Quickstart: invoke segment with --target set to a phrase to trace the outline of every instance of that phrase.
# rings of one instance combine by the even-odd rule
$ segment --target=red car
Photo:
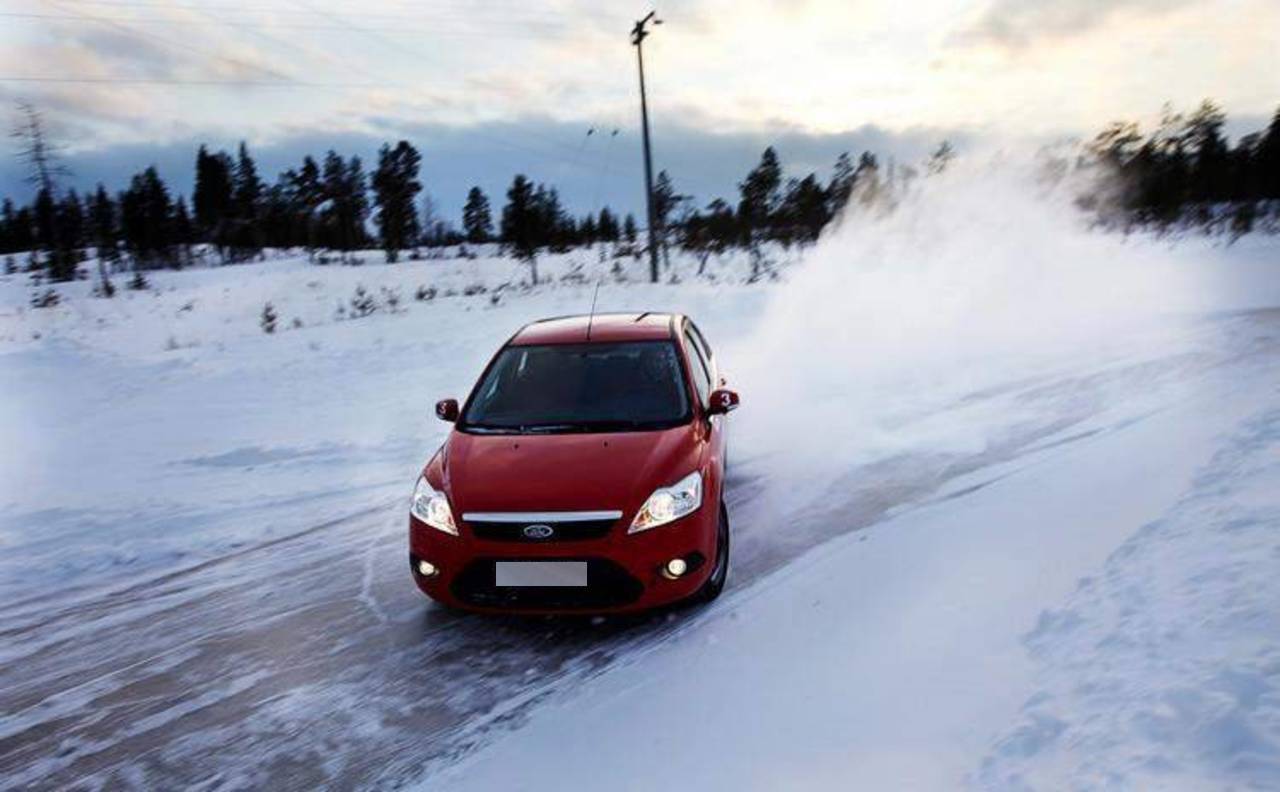
[[[422,471],[412,499],[409,532],[412,575],[423,592],[446,605],[467,610],[530,613],[635,611],[684,600],[711,601],[722,591],[729,567],[729,523],[723,500],[726,452],[726,414],[738,406],[738,395],[725,388],[709,346],[693,322],[681,314],[631,313],[547,319],[523,327],[496,353],[461,410],[453,398],[437,403],[437,416],[456,425],[444,444]]]

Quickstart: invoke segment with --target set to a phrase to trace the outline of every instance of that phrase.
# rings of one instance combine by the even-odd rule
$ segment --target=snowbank
[[[569,700],[538,710],[523,727],[425,784],[430,789],[652,789],[673,786],[709,789],[953,789],[966,785],[989,788],[1219,788],[1231,785],[1273,786],[1280,757],[1280,590],[1272,570],[1280,552],[1280,420],[1274,389],[1280,358],[1274,351],[1241,382],[1237,371],[1156,412],[1116,412],[1098,422],[1083,438],[1048,444],[1043,452],[950,484],[933,505],[832,542],[688,623],[675,637],[581,685]]]

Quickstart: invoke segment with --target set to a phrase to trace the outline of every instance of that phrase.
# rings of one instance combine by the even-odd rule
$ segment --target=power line
[[[419,86],[382,78],[351,63],[345,63],[344,68],[354,68],[379,81],[368,83],[331,82],[297,79],[281,74],[281,79],[220,79],[145,77],[37,75],[0,75],[0,82],[43,84],[102,84],[170,86],[175,87],[211,87],[331,89],[373,88],[391,85],[413,89]],[[523,134],[544,140],[567,153],[554,152],[472,128],[467,134],[509,149],[526,152],[544,160],[557,160],[575,168],[600,172],[599,164],[581,162],[578,151],[570,144],[541,134],[531,129],[523,129]],[[189,55],[191,48],[139,30],[113,17],[75,13],[60,15],[10,12],[0,12],[0,16],[53,19],[69,19],[107,25],[131,35],[156,41],[167,48]],[[396,42],[381,34],[379,29],[352,23],[343,17],[296,2],[304,11],[333,21],[332,29],[363,33],[419,58],[423,51]],[[264,39],[298,50],[297,46],[271,36],[244,23],[212,17],[211,22],[245,28]],[[266,71],[261,67],[214,53],[205,52],[209,57],[240,67]],[[67,3],[86,3],[94,0],[49,0],[52,5],[65,8]],[[99,5],[127,5],[122,2],[111,3],[106,0],[95,0]],[[226,4],[219,4],[217,8],[232,8]],[[126,21],[148,21],[128,17]],[[131,5],[145,6],[149,4],[135,2]],[[173,7],[169,3],[155,6]],[[280,74],[272,69],[267,74]],[[200,9],[209,17],[210,12]]]
[[[114,84],[219,87],[323,88],[359,88],[382,87],[379,83],[338,83],[291,80],[224,80],[202,79],[160,78],[89,77],[24,76],[0,75],[0,82],[70,84]]]
[[[238,69],[247,69],[259,71],[273,77],[280,77],[288,80],[288,76],[274,70],[269,69],[234,58],[188,46],[180,49],[176,48],[173,42],[163,37],[148,33],[118,22],[108,17],[85,15],[77,15],[81,20],[92,21],[122,31],[130,35],[158,42],[165,48],[176,52],[185,57],[192,51],[200,52],[216,61],[220,61]],[[56,0],[47,0],[45,1],[57,7],[66,8]]]
[[[100,17],[78,14],[49,14],[29,12],[0,12],[0,17],[39,20],[62,21],[93,21],[120,25],[129,24],[154,25],[168,27],[197,27],[210,24],[239,27],[251,24],[261,27],[282,29],[345,32],[351,30],[351,25],[284,22],[269,20],[233,20],[213,18],[206,21],[157,17],[122,16]],[[538,32],[529,29],[530,24],[503,31],[494,31],[490,25],[484,30],[453,29],[436,27],[426,28],[404,27],[387,28],[375,27],[361,27],[362,32],[421,34],[439,37],[521,38],[543,40],[551,36],[558,36],[559,32],[548,30]],[[192,11],[205,11],[192,6]]]

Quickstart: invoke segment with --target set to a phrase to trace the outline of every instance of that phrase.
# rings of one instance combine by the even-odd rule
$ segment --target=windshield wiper
[[[567,432],[576,432],[589,431],[588,425],[580,423],[548,423],[540,424],[524,425],[520,427],[520,433],[525,434],[558,433]]]
[[[522,427],[471,423],[459,424],[459,429],[462,431],[480,434],[517,434],[522,433]]]

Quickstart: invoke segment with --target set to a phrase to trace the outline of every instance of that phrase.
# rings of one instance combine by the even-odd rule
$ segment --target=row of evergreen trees
[[[1248,231],[1260,203],[1280,201],[1280,108],[1265,129],[1241,136],[1232,146],[1223,133],[1227,118],[1221,108],[1208,99],[1190,113],[1182,114],[1167,105],[1156,128],[1145,135],[1135,121],[1117,121],[1108,126],[1091,141],[1090,152],[1119,176],[1115,193],[1098,208],[1118,215],[1121,222],[1167,226],[1177,223],[1207,224],[1231,216],[1238,230]]]
[[[577,218],[563,208],[556,188],[515,175],[496,221],[488,195],[473,186],[464,203],[461,231],[435,218],[428,199],[426,212],[419,213],[421,155],[409,142],[382,146],[375,171],[367,175],[360,159],[329,151],[321,162],[309,156],[268,186],[243,142],[235,154],[198,149],[192,202],[173,195],[153,166],[135,175],[126,189],[112,196],[102,184],[89,195],[43,189],[29,206],[17,207],[7,198],[0,209],[0,254],[42,249],[51,279],[72,279],[85,248],[95,248],[108,267],[126,257],[135,269],[187,265],[193,244],[210,244],[227,262],[251,259],[269,247],[347,253],[379,244],[390,262],[414,246],[499,241],[520,258],[532,259],[542,250],[560,251],[595,242],[636,242],[638,230],[634,216],[621,217],[608,207]],[[1167,110],[1157,129],[1144,136],[1135,122],[1114,122],[1090,143],[1091,156],[1120,175],[1115,195],[1093,198],[1098,208],[1118,213],[1125,223],[1167,224],[1181,220],[1210,222],[1231,206],[1236,225],[1250,225],[1259,202],[1280,201],[1280,109],[1267,128],[1230,144],[1224,136],[1225,114],[1209,100],[1187,116]],[[771,146],[739,184],[736,203],[718,198],[701,207],[677,191],[668,173],[660,172],[655,187],[655,220],[664,246],[674,244],[698,253],[703,265],[711,254],[772,240],[787,244],[812,242],[855,194],[869,204],[918,172],[908,167],[882,166],[875,154],[840,155],[828,180],[814,173],[786,180],[777,152]],[[944,142],[924,166],[931,173],[944,169],[954,153]]]

